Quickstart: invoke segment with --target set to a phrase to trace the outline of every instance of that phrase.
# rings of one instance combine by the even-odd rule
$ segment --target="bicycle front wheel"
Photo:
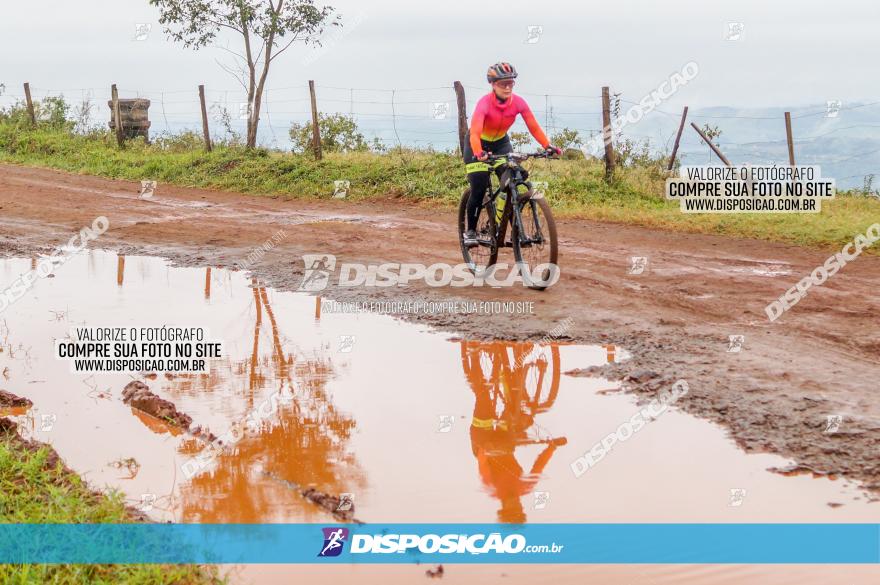
[[[537,290],[544,290],[559,279],[557,230],[550,206],[544,198],[531,198],[524,202],[520,210],[520,222],[513,221],[512,240],[514,255],[524,282],[530,288]]]

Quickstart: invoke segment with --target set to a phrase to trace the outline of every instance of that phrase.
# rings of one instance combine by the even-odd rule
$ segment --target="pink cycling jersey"
[[[481,98],[477,104],[471,121],[470,132],[470,142],[473,152],[477,154],[483,151],[481,140],[494,141],[504,137],[509,129],[513,124],[518,114],[522,115],[523,120],[534,138],[545,148],[549,145],[549,141],[534,116],[525,100],[517,95],[513,95],[503,103],[499,102],[493,91]]]

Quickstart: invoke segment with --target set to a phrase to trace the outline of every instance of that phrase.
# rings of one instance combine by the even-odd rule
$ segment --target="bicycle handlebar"
[[[545,444],[549,445],[552,444],[556,446],[563,446],[567,444],[567,437],[555,437],[557,438],[535,439],[524,439],[516,441],[518,446]]]
[[[535,153],[518,153],[514,152],[500,155],[496,155],[489,153],[487,159],[481,162],[491,163],[504,159],[512,161],[521,162],[531,158],[556,158],[546,151],[540,151]]]

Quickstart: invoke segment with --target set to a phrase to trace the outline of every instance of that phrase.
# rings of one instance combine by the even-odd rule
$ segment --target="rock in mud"
[[[193,419],[189,416],[178,411],[173,403],[163,399],[151,392],[147,386],[142,382],[135,380],[126,385],[122,393],[123,402],[146,413],[188,431]]]
[[[428,578],[442,578],[444,573],[444,568],[442,564],[436,567],[436,569],[429,569],[424,572]]]
[[[340,509],[340,505],[342,501],[340,497],[320,491],[312,487],[301,491],[302,496],[324,509],[332,513],[335,518],[341,521],[350,522],[354,520],[354,503],[349,500],[345,510]]]
[[[644,383],[650,380],[659,376],[657,372],[642,369],[634,372],[626,377],[627,380],[639,383]]]
[[[18,427],[17,423],[10,419],[5,417],[0,417],[0,434],[8,434],[17,433],[17,429]]]
[[[0,407],[31,407],[33,402],[26,398],[20,397],[4,390],[0,390]]]
[[[569,376],[576,377],[590,377],[599,376],[603,370],[603,366],[592,366],[585,368],[577,368],[564,372],[564,374]]]
[[[808,465],[796,463],[784,466],[775,466],[767,468],[767,471],[786,476],[791,476],[803,474],[811,474],[815,477],[829,476],[828,471],[820,471]]]

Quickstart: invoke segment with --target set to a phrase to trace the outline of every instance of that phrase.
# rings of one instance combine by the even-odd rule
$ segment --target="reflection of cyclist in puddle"
[[[555,400],[559,382],[559,348],[541,347],[528,343],[462,342],[462,361],[466,377],[475,395],[474,413],[470,431],[473,454],[476,458],[481,479],[492,495],[500,500],[499,522],[524,523],[527,518],[521,501],[522,496],[531,493],[557,447],[566,443],[566,438],[537,438],[529,436],[528,431],[534,424],[534,415],[549,408]],[[515,456],[516,447],[532,444],[545,444],[543,448],[526,474]],[[541,401],[542,393],[549,387],[547,400]],[[508,353],[508,348],[513,350],[513,368]],[[547,376],[547,367],[552,368],[551,376]]]

